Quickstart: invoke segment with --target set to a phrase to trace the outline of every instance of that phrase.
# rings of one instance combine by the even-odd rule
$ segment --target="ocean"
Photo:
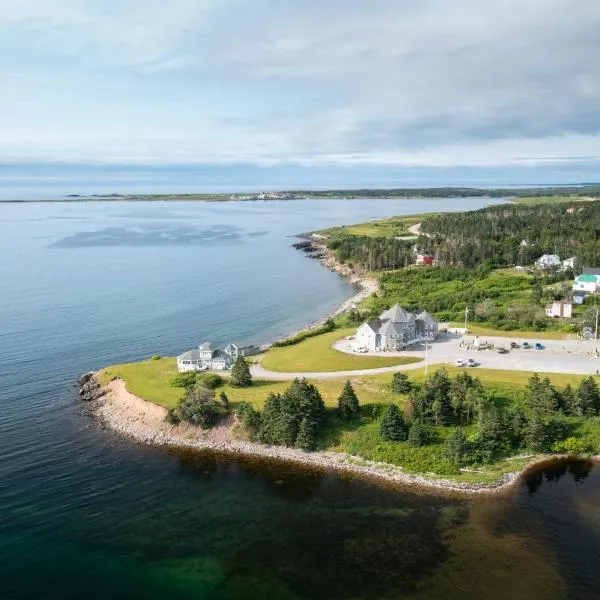
[[[393,215],[483,207],[490,199],[288,201],[218,203],[172,202],[0,203],[0,598],[32,599],[99,598],[301,599],[480,598],[597,598],[600,590],[600,471],[584,461],[555,466],[528,478],[519,489],[497,499],[469,499],[399,488],[283,464],[140,446],[98,426],[79,401],[74,384],[78,374],[110,364],[141,359],[154,354],[175,355],[205,340],[266,342],[318,320],[355,292],[350,284],[291,247],[296,233]]]

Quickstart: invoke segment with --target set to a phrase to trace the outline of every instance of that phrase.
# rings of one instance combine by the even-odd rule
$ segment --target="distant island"
[[[442,187],[385,189],[373,188],[314,190],[294,190],[227,193],[135,194],[112,193],[108,194],[69,194],[58,200],[31,200],[37,202],[50,202],[65,201],[69,202],[104,201],[114,202],[121,201],[200,201],[211,202],[244,201],[296,200],[311,199],[315,200],[358,199],[372,198],[381,199],[452,198],[486,197],[493,198],[506,198],[526,201],[530,199],[567,199],[571,198],[592,199],[600,198],[600,184],[585,183],[580,185],[524,187],[520,188],[500,188]],[[7,200],[4,202],[24,202],[29,200]]]

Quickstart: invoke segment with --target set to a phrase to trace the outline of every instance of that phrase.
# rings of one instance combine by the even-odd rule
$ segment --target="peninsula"
[[[83,395],[92,400],[95,413],[110,426],[146,443],[203,448],[288,460],[409,484],[480,493],[505,489],[518,480],[518,473],[539,461],[572,455],[593,457],[600,452],[600,397],[596,378],[600,364],[595,340],[583,340],[596,318],[594,307],[596,289],[577,295],[575,274],[596,266],[599,248],[594,225],[600,213],[600,201],[568,201],[503,205],[466,213],[408,216],[318,232],[304,236],[326,264],[359,280],[375,281],[368,293],[316,326],[278,342],[261,354],[237,358],[232,373],[178,372],[176,359],[158,357],[137,363],[108,367],[81,380]],[[427,315],[432,338],[400,324],[404,314]],[[373,336],[365,345],[353,341],[374,318],[381,324],[368,335],[386,334],[391,342],[382,347]],[[554,316],[551,302],[570,303],[572,313]],[[413,331],[409,344],[397,343],[394,337]],[[566,259],[547,265],[540,257],[557,255]],[[388,315],[394,325],[381,328]],[[425,254],[433,260],[418,261]]]

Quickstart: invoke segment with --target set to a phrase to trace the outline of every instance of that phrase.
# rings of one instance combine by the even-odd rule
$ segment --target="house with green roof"
[[[600,275],[592,274],[584,272],[577,277],[573,285],[573,292],[579,292],[596,293],[599,285],[599,281]]]

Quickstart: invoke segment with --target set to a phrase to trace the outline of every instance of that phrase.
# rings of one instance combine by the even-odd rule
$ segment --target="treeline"
[[[368,189],[305,191],[293,191],[287,192],[299,196],[320,197],[327,198],[331,197],[362,198],[412,198],[416,197],[433,198],[472,197],[492,197],[496,198],[511,197],[527,198],[572,196],[585,197],[600,196],[600,186],[594,185],[586,185],[584,186],[554,187],[547,188],[491,189],[460,187],[407,188],[391,189]]]
[[[389,407],[381,422],[380,431],[383,441],[405,441],[414,446],[424,446],[435,441],[441,427],[454,429],[445,439],[445,458],[456,468],[467,465],[488,463],[519,450],[532,450],[538,452],[553,452],[583,453],[589,450],[578,438],[569,435],[571,427],[566,417],[592,417],[600,413],[600,393],[593,377],[584,378],[576,390],[568,385],[560,391],[553,387],[548,378],[541,378],[536,374],[532,375],[526,388],[522,405],[512,404],[503,410],[478,380],[465,371],[452,379],[443,368],[434,373],[420,388],[412,390],[401,414],[394,405]]]
[[[443,266],[458,266],[470,268],[485,264],[491,267],[530,265],[543,254],[559,254],[562,258],[577,257],[579,264],[595,265],[600,263],[600,200],[559,204],[525,205],[507,204],[464,213],[446,213],[425,217],[421,225],[422,235],[415,241],[363,236],[341,233],[331,237],[327,243],[339,261],[370,270],[392,270],[415,264],[414,247],[434,255],[436,264]]]
[[[437,264],[473,267],[486,262],[494,266],[529,265],[543,254],[558,254],[563,258],[576,256],[580,264],[596,265],[600,260],[600,201],[559,204],[535,205],[501,205],[464,213],[447,213],[425,217],[421,226],[421,232],[431,237],[418,240],[435,256]]]

